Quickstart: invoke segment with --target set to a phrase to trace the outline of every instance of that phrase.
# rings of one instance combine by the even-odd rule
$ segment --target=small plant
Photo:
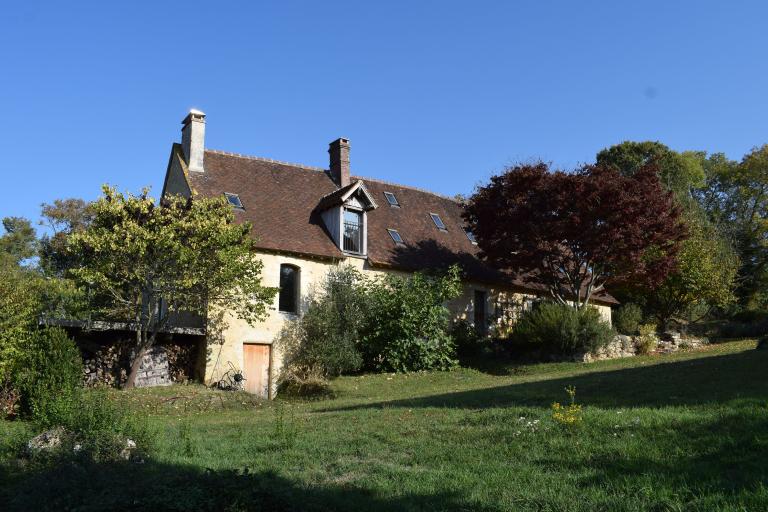
[[[274,430],[273,437],[279,447],[285,449],[289,449],[294,446],[297,436],[297,430],[294,412],[291,408],[290,414],[286,417],[285,407],[281,401],[277,401],[275,405]]]
[[[658,339],[656,335],[656,324],[643,324],[638,327],[639,335],[636,342],[638,354],[646,355],[656,350],[658,343]]]
[[[179,427],[179,439],[181,446],[182,450],[182,454],[187,457],[193,457],[197,453],[196,446],[192,438],[191,431],[191,425],[189,421],[183,421]]]
[[[564,389],[569,396],[570,402],[568,405],[562,405],[558,402],[554,402],[551,407],[552,413],[552,419],[558,424],[570,429],[574,428],[580,425],[583,421],[582,406],[576,403],[575,397],[576,395],[576,388],[573,386],[569,386]]]

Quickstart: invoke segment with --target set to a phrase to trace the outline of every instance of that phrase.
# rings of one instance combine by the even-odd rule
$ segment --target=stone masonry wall
[[[635,356],[639,354],[640,336],[635,336],[617,335],[609,344],[592,354],[583,354],[576,357],[576,360],[586,362]],[[656,339],[656,349],[652,352],[657,353],[671,353],[682,349],[695,348],[708,343],[707,338],[682,338],[679,333],[665,333],[661,337]]]

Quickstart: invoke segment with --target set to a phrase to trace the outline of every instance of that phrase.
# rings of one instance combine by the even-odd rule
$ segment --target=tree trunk
[[[125,389],[130,389],[135,387],[135,382],[143,360],[143,358],[146,353],[148,349],[147,347],[140,347],[131,365],[127,380],[124,386]]]
[[[133,359],[124,388],[129,389],[134,388],[138,372],[140,370],[141,364],[149,346],[143,341],[146,339],[146,335],[139,326],[136,332],[136,352]]]

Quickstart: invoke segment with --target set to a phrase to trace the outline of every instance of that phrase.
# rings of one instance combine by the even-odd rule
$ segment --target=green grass
[[[13,459],[13,440],[30,431],[24,423],[0,423],[0,434],[10,440],[0,444],[0,503],[9,503],[9,509],[146,510],[476,510],[597,511],[664,510],[768,510],[768,352],[754,350],[754,341],[739,341],[710,346],[701,351],[582,364],[560,363],[517,366],[496,362],[450,372],[344,377],[333,382],[334,398],[310,401],[282,399],[266,404],[241,394],[215,392],[196,385],[113,393],[112,398],[148,417],[158,436],[155,455],[145,463],[36,465]],[[571,431],[552,422],[550,403],[568,400],[563,388],[575,385],[578,402],[584,405],[584,424]]]

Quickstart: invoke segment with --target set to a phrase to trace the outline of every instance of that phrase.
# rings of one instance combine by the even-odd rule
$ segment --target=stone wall
[[[612,342],[592,354],[583,354],[576,357],[576,360],[586,362],[636,356],[639,352],[640,342],[640,336],[617,335]],[[656,348],[651,353],[670,353],[685,349],[696,348],[708,343],[707,338],[696,338],[688,337],[684,338],[678,333],[665,333],[660,337],[656,337]]]

